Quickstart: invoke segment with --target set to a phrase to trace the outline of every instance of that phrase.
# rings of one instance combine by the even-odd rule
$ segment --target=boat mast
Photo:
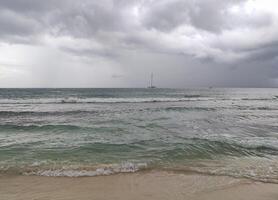
[[[153,73],[151,73],[151,78],[150,87],[153,87]]]

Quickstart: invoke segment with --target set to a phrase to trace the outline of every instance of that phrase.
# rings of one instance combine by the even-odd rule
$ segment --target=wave
[[[11,141],[3,142],[0,146],[0,154],[5,154],[9,151],[9,155],[16,155],[20,149],[20,153],[27,153],[31,149],[37,150],[32,155],[41,159],[40,153],[45,151],[46,148],[50,154],[54,156],[53,159],[63,159],[63,155],[66,155],[68,159],[75,159],[75,155],[78,155],[79,159],[87,160],[88,156],[91,158],[104,161],[109,162],[111,158],[124,158],[140,160],[145,157],[151,160],[159,160],[163,162],[181,162],[185,160],[207,159],[211,160],[223,157],[250,157],[254,156],[261,157],[265,157],[278,156],[277,141],[271,144],[268,140],[260,143],[244,141],[243,142],[239,141],[234,142],[210,140],[206,139],[188,139],[181,143],[165,143],[152,140],[132,142],[132,140],[124,143],[121,141],[114,142],[110,141],[105,142],[98,140],[91,139],[88,141],[76,141],[73,139],[65,138],[65,140],[49,141],[47,136],[41,136],[41,139],[36,139],[24,140],[21,142],[15,142]],[[59,154],[55,154],[58,150]]]
[[[0,116],[8,117],[11,116],[24,116],[28,115],[35,116],[39,116],[56,115],[62,115],[60,116],[67,115],[84,114],[93,114],[97,113],[97,111],[93,111],[79,110],[74,110],[70,111],[44,111],[46,112],[40,111],[0,111]]]
[[[245,178],[261,182],[274,183],[278,183],[278,176],[277,159],[269,160],[271,159],[256,157],[244,157],[238,158],[228,157],[220,160],[192,160],[186,163],[153,164],[144,162],[129,162],[129,161],[118,164],[86,165],[82,166],[82,164],[76,165],[65,164],[63,165],[56,164],[51,166],[41,166],[40,163],[35,162],[34,164],[16,169],[12,168],[0,169],[1,174],[19,174],[27,176],[64,177],[85,177],[106,176],[129,173],[134,173],[151,170],[154,171],[162,171],[179,173],[184,174],[192,173],[216,176],[229,176],[237,178]]]
[[[210,100],[214,98],[212,98],[192,96],[193,97],[172,98],[156,98],[158,97],[150,98],[61,98],[53,99],[49,98],[41,99],[27,99],[29,100],[23,99],[4,99],[0,100],[0,104],[74,104],[79,103],[77,104],[86,103],[146,103],[167,102],[173,102],[194,101],[199,101]]]
[[[241,100],[246,101],[266,101],[277,100],[277,98],[275,97],[272,97],[268,98],[241,98]]]
[[[187,94],[189,95],[184,95],[184,98],[197,98],[204,97],[206,96],[198,95],[191,94],[193,95],[191,95]]]
[[[238,140],[232,139],[218,138],[220,139],[210,138],[192,138],[189,140],[192,140],[194,145],[195,144],[199,144],[201,149],[204,149],[205,151],[209,150],[210,151],[214,149],[215,151],[211,153],[215,154],[217,152],[224,155],[226,154],[229,155],[233,155],[233,153],[235,153],[241,155],[262,155],[259,153],[265,153],[278,155],[278,151],[277,142],[272,145],[267,141],[261,141],[261,142],[248,139],[244,140],[245,139]]]
[[[260,138],[248,137],[239,139],[235,138],[230,138],[211,136],[188,137],[178,136],[178,135],[173,138],[173,142],[165,142],[161,139],[157,140],[157,139],[133,141],[122,141],[122,143],[101,143],[95,142],[89,143],[85,142],[90,146],[80,146],[80,148],[93,148],[97,146],[99,147],[108,148],[108,146],[115,146],[115,151],[119,145],[129,147],[131,148],[142,147],[147,151],[149,147],[155,146],[164,151],[171,156],[180,155],[180,151],[186,155],[191,157],[195,155],[208,157],[220,155],[258,155],[264,153],[278,155],[277,138]],[[16,133],[23,132],[40,132],[55,133],[72,132],[77,134],[92,133],[100,134],[104,132],[124,132],[124,129],[117,127],[112,127],[100,126],[96,127],[61,124],[35,125],[15,125],[5,124],[0,126],[0,132],[12,132]],[[151,123],[141,126],[136,126],[140,128],[152,128],[161,127]],[[176,148],[171,148],[173,144]]]
[[[277,100],[277,98],[249,98],[229,99],[231,98],[226,99],[214,97],[206,97],[198,95],[184,95],[186,96],[176,98],[172,97],[149,97],[143,98],[139,97],[129,98],[52,98],[30,99],[0,99],[0,104],[55,104],[77,104],[110,103],[108,104],[117,103],[155,103],[172,102],[176,102],[199,101],[222,101],[229,100],[256,101],[268,101]]]
[[[0,111],[0,117],[6,117],[25,116],[37,116],[35,117],[44,116],[62,116],[71,115],[90,114],[99,114],[108,112],[110,111],[100,110],[70,110],[68,111]],[[163,111],[161,110],[170,111],[213,111],[218,110],[214,108],[198,107],[181,107],[175,106],[173,107],[160,108],[154,109],[148,108],[137,110],[140,111]],[[126,112],[131,111],[128,109],[126,109],[121,111]],[[118,111],[114,111],[115,114]]]
[[[104,176],[117,174],[122,173],[133,173],[147,168],[147,163],[140,163],[124,162],[126,163],[118,164],[108,165],[96,168],[96,169],[68,169],[66,168],[71,168],[70,167],[58,169],[45,169],[26,172],[22,173],[25,175],[34,175],[43,176],[64,177],[78,177],[99,176]]]
[[[169,111],[215,111],[220,108],[215,109],[217,108],[203,107],[186,107],[176,106],[172,106],[174,107],[170,107],[164,108],[164,110]]]
[[[240,158],[228,158],[221,160],[214,160],[213,162],[203,161],[198,161],[190,165],[182,165],[174,167],[169,167],[163,168],[167,171],[172,171],[176,173],[192,173],[208,175],[215,176],[227,176],[237,178],[241,178],[248,179],[259,182],[270,183],[278,184],[278,167],[277,159],[270,160],[265,158],[255,157],[244,157]]]
[[[193,173],[219,176],[230,176],[238,178],[246,178],[257,181],[274,183],[278,183],[278,169],[277,156],[268,157],[252,156],[242,156],[240,157],[226,156],[212,159],[194,158],[179,160],[174,159],[168,160],[150,160],[147,162],[142,162],[143,160],[139,162],[128,161],[117,164],[93,164],[87,163],[71,164],[70,161],[62,163],[57,163],[57,159],[51,162],[46,161],[30,163],[30,164],[19,166],[18,162],[16,163],[17,167],[13,166],[5,167],[1,162],[0,169],[0,174],[14,174],[42,176],[57,177],[81,177],[102,176],[106,176],[125,173],[134,173],[147,170],[158,171],[173,171],[183,173]]]
[[[11,125],[5,124],[7,125],[0,125],[0,131],[49,131],[66,130],[70,130],[74,131],[84,129],[93,129],[90,127],[83,127],[72,125]]]

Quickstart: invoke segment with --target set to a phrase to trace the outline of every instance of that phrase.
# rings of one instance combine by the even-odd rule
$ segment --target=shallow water
[[[210,174],[244,177],[267,182],[278,182],[278,89],[207,89],[202,89],[0,89],[0,169],[2,173],[34,174],[48,176],[84,176],[107,175],[116,173],[133,172],[143,169],[155,169],[176,170],[182,172],[191,171]]]

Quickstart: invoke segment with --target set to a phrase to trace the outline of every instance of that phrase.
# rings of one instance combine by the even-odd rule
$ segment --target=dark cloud
[[[143,17],[143,24],[149,29],[153,29],[151,28],[157,29],[163,31],[170,31],[178,26],[189,23],[190,19],[189,12],[191,4],[187,1],[154,1],[147,7],[143,9],[144,16]]]
[[[199,29],[207,31],[218,32],[224,28],[228,28],[233,20],[233,18],[229,18],[228,9],[232,6],[247,0],[210,0],[188,1],[174,0],[172,1],[155,1],[150,4],[145,10],[144,23],[149,28],[155,28],[164,31],[169,31],[180,26],[184,25],[189,24]]]
[[[7,9],[22,13],[39,12],[44,11],[48,9],[53,8],[57,5],[62,5],[59,1],[51,0],[46,1],[28,0],[1,0],[0,2],[1,6],[1,10]]]
[[[40,24],[35,20],[31,18],[26,17],[22,17],[22,15],[12,12],[8,10],[3,10],[5,11],[0,12],[0,36],[1,40],[18,40],[25,41],[31,36],[35,35],[38,30],[39,32],[40,28]]]
[[[46,50],[51,49],[56,51],[63,55],[65,59],[72,58],[76,62],[73,66],[82,65],[84,58],[89,62],[85,66],[109,65],[109,78],[116,79],[118,74],[126,74],[120,79],[127,79],[131,77],[134,82],[126,80],[130,86],[140,85],[146,75],[144,71],[155,71],[165,78],[172,67],[177,72],[172,74],[175,78],[168,81],[160,81],[173,86],[184,85],[196,85],[245,86],[272,85],[277,76],[278,34],[278,14],[271,3],[266,2],[267,8],[256,0],[163,0],[159,1],[149,0],[82,0],[78,1],[72,0],[0,0],[0,44],[13,44],[10,49],[20,44],[48,49],[39,53],[53,55]],[[41,59],[37,59],[35,72],[39,72]],[[58,61],[62,63],[67,61]]]

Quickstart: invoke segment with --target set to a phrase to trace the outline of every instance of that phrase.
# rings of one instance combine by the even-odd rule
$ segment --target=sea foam
[[[109,165],[90,170],[86,169],[69,169],[65,168],[59,169],[49,169],[34,171],[24,173],[24,175],[36,175],[40,176],[57,177],[84,177],[89,176],[87,177],[96,176],[100,176],[111,175],[121,173],[133,173],[139,171],[139,170],[147,168],[147,163],[135,163],[127,162],[121,164]]]

